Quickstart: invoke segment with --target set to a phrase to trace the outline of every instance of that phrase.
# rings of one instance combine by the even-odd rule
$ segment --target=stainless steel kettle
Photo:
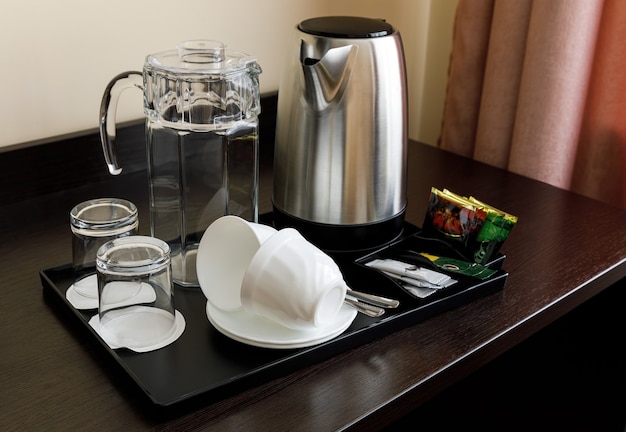
[[[402,230],[406,205],[407,104],[406,74],[401,36],[393,26],[383,20],[337,16],[307,19],[298,25],[292,38],[279,86],[274,165],[273,202],[275,223],[278,227],[293,226],[320,248],[330,250],[354,250],[374,247],[393,240]]]

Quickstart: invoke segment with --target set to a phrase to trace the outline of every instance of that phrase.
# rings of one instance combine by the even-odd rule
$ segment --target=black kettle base
[[[278,229],[290,227],[296,229],[309,241],[324,251],[334,251],[338,252],[364,250],[380,247],[394,240],[400,236],[403,230],[405,214],[405,210],[388,219],[367,224],[349,225],[343,225],[325,224],[307,221],[288,214],[273,206],[273,226]]]

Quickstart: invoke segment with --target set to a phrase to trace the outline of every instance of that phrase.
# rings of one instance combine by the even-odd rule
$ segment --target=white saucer
[[[246,344],[264,348],[289,349],[307,347],[327,341],[341,334],[350,326],[357,314],[356,310],[345,305],[341,308],[333,322],[329,325],[323,328],[307,330],[294,330],[242,309],[234,311],[225,311],[218,309],[207,301],[206,310],[209,321],[219,332],[232,339]]]
[[[175,312],[175,325],[173,331],[167,335],[164,339],[154,344],[145,346],[141,344],[139,345],[131,346],[118,343],[116,341],[108,340],[106,336],[101,332],[99,315],[97,314],[90,319],[89,324],[107,344],[112,349],[126,348],[139,353],[153,351],[164,347],[176,341],[182,334],[186,326],[186,322],[182,314],[177,309]]]

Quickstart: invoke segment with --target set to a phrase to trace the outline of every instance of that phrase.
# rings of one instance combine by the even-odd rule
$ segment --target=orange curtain
[[[626,209],[626,0],[458,0],[442,132],[439,144],[441,148],[621,207]]]

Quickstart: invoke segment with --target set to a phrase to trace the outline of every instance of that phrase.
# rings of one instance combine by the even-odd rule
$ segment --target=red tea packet
[[[446,189],[440,190],[432,187],[428,208],[423,225],[423,229],[426,234],[444,241],[468,261],[486,265],[496,255],[517,221],[517,217],[504,212],[474,198],[461,196]]]
[[[487,212],[481,207],[477,206],[465,198],[446,190],[442,191],[432,187],[428,207],[422,229],[427,233],[442,239],[448,243],[469,261],[474,261],[471,259],[474,242],[487,216]]]

